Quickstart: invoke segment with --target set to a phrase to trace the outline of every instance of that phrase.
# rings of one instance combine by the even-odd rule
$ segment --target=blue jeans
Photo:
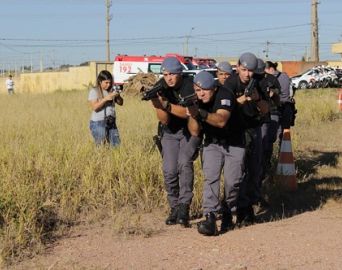
[[[90,121],[89,127],[90,129],[96,145],[98,145],[103,144],[107,142],[106,133],[105,121],[101,121]],[[120,143],[119,130],[113,128],[108,130],[108,141],[110,145],[114,147],[119,145]]]

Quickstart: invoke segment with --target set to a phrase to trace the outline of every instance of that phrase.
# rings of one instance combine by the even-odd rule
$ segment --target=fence
[[[96,78],[98,73],[102,70],[108,70],[112,73],[113,63],[105,62],[89,62],[89,65],[85,66],[70,67],[65,71],[49,71],[45,72],[23,73],[13,77],[15,85],[15,93],[50,93],[58,90],[87,89],[96,84]],[[3,93],[7,92],[5,84],[6,77],[2,77],[0,80],[0,92]]]

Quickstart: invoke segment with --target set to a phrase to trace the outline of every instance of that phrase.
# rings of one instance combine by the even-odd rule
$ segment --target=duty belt
[[[204,143],[205,146],[211,144],[217,144],[223,146],[227,146],[229,145],[229,141],[226,139],[210,138],[205,138]]]

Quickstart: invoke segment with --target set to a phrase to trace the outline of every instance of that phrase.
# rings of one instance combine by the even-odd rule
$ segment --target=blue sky
[[[220,56],[236,57],[243,52],[250,51],[265,59],[266,50],[270,60],[300,60],[306,53],[310,54],[311,38],[310,33],[311,25],[311,0],[175,0],[171,1],[143,0],[112,0],[111,12],[112,16],[110,31],[111,47],[111,59],[117,54],[156,54],[160,55],[170,52],[183,53],[187,50],[190,55],[207,56],[215,57]],[[44,67],[66,64],[78,64],[91,60],[106,60],[105,0],[0,0],[1,7],[0,12],[0,68],[16,65],[31,65],[38,66],[42,60]],[[331,53],[331,44],[342,39],[342,0],[321,0],[318,6],[320,46],[320,60],[339,59],[338,55]]]

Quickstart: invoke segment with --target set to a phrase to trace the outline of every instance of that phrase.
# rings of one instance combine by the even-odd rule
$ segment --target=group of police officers
[[[266,203],[261,194],[262,180],[269,174],[273,145],[277,138],[279,124],[283,128],[288,128],[291,121],[282,116],[283,105],[291,99],[289,91],[290,81],[286,74],[278,71],[275,63],[263,61],[247,51],[240,56],[234,72],[229,62],[222,62],[217,65],[216,80],[212,74],[203,70],[193,77],[182,76],[183,66],[176,57],[169,57],[164,60],[161,66],[163,77],[158,83],[162,85],[163,91],[157,96],[151,99],[159,121],[159,130],[161,138],[161,151],[163,163],[163,172],[170,212],[166,220],[167,225],[180,224],[185,227],[189,227],[189,211],[193,195],[194,173],[193,163],[200,150],[204,180],[202,208],[205,219],[197,223],[198,233],[210,236],[225,232],[233,228],[253,224],[255,220],[253,205]],[[220,181],[222,170],[224,178],[224,196],[220,199]],[[222,219],[219,231],[216,222],[219,215]],[[234,223],[232,215],[237,215]]]

